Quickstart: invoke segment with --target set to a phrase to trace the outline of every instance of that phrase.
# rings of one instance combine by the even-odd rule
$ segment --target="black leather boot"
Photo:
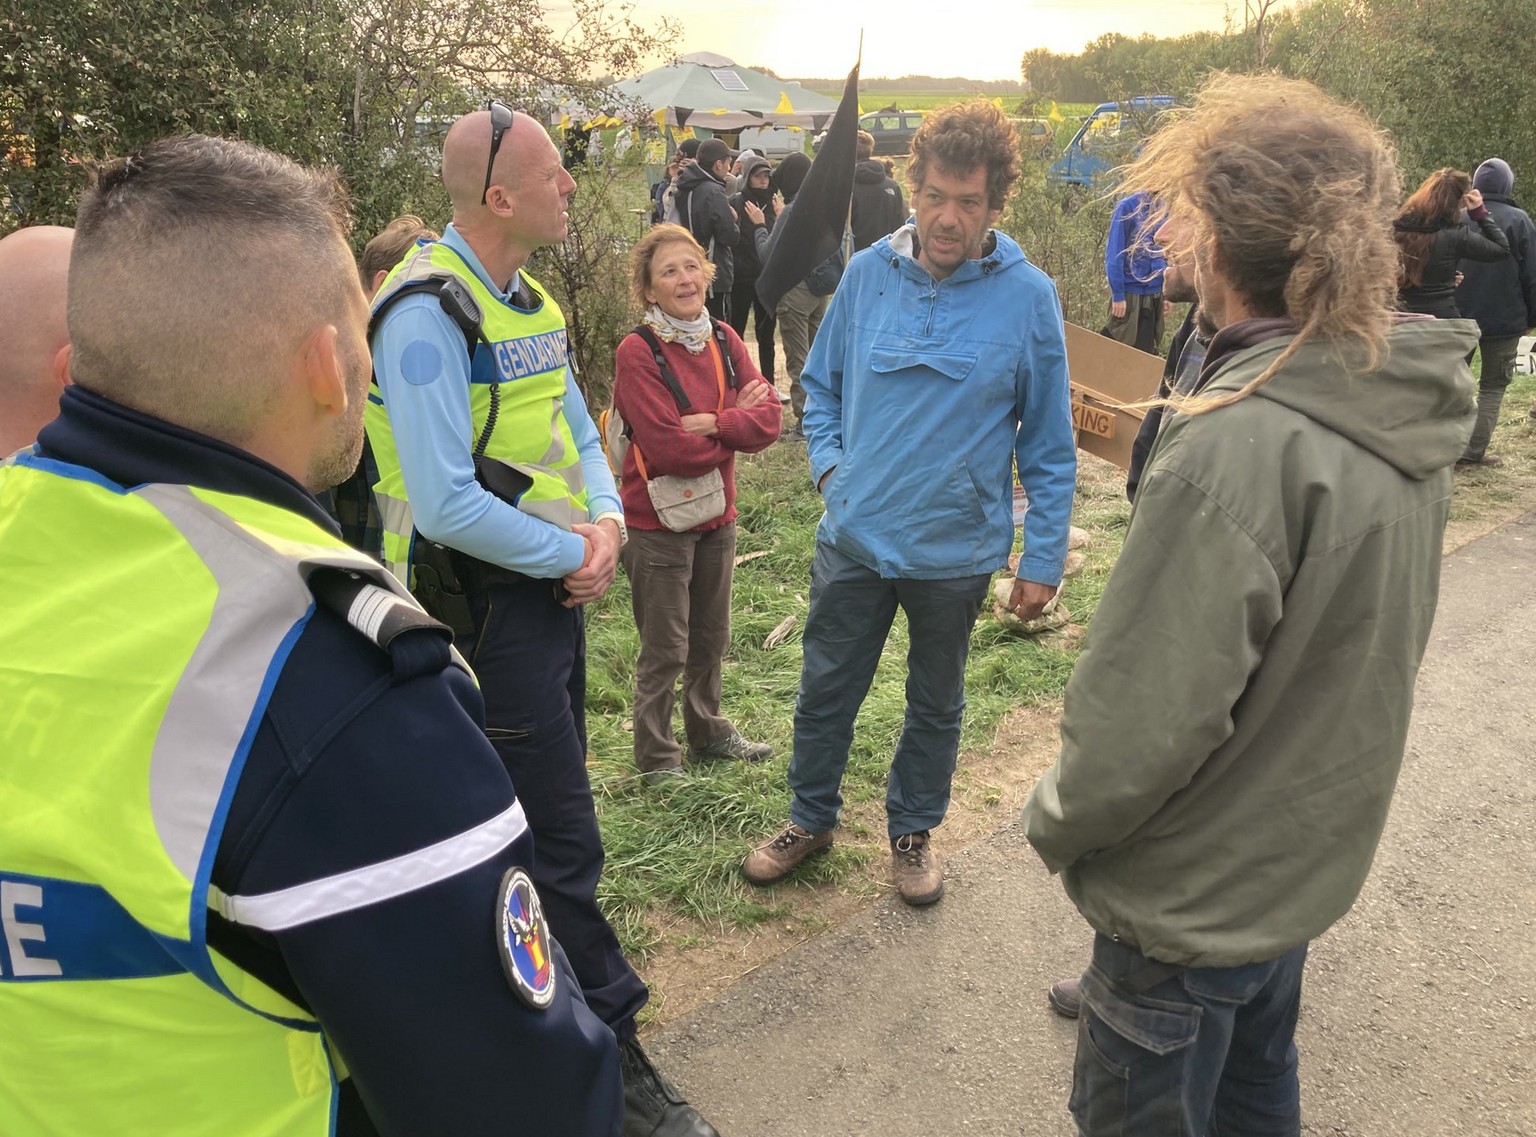
[[[656,1069],[636,1038],[620,1044],[620,1057],[625,1109],[622,1137],[719,1137],[717,1130],[700,1115]]]

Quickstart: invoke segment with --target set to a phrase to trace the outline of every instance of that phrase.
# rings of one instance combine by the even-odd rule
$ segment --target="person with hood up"
[[[741,229],[741,238],[735,249],[735,279],[732,287],[729,324],[744,339],[749,315],[754,318],[760,373],[770,385],[774,384],[776,354],[774,340],[776,321],[756,297],[756,283],[761,267],[759,248],[765,234],[771,231],[777,216],[771,179],[772,169],[767,160],[752,153],[742,165],[741,190],[730,199]]]
[[[873,157],[874,139],[869,132],[860,130],[857,137],[857,158],[851,204],[851,225],[855,252],[868,247],[880,238],[897,231],[907,219],[907,207],[900,187],[889,174],[884,160]]]
[[[741,229],[728,200],[726,179],[733,154],[725,144],[715,137],[700,142],[695,163],[684,168],[679,174],[672,208],[676,216],[668,218],[688,229],[707,253],[716,270],[706,302],[708,313],[717,320],[728,323],[734,276],[734,250],[741,240]]]
[[[964,683],[970,636],[994,572],[1005,567],[1014,541],[1014,469],[1029,496],[1024,551],[1008,606],[1020,619],[1034,619],[1057,591],[1065,559],[1076,466],[1062,317],[1055,287],[1007,235],[992,229],[1020,172],[1017,133],[998,107],[978,100],[928,115],[914,137],[909,175],[916,220],[852,258],[805,366],[805,429],[811,473],[826,506],[817,534],[788,778],[793,795],[788,825],[746,857],[742,872],[753,884],[773,884],[831,845],[842,805],[840,790],[859,708],[867,694],[898,607],[905,611],[909,633],[906,721],[893,755],[886,806],[894,883],[904,902],[921,906],[941,899],[945,881],[929,835],[947,812],[965,705]]]
[[[1461,466],[1498,466],[1502,459],[1485,451],[1497,421],[1505,390],[1511,380],[1520,338],[1536,323],[1536,227],[1511,196],[1515,176],[1506,162],[1492,157],[1480,165],[1473,175],[1473,188],[1480,192],[1490,217],[1509,239],[1510,257],[1490,262],[1466,259],[1459,264],[1464,278],[1456,289],[1455,304],[1463,316],[1477,321],[1480,330],[1481,372],[1479,381],[1478,420],[1466,450],[1457,464]]]
[[[1372,865],[1404,754],[1415,681],[1435,612],[1454,463],[1472,426],[1471,324],[1394,315],[1396,250],[1390,234],[1399,181],[1391,144],[1374,122],[1305,82],[1261,75],[1212,78],[1188,112],[1154,135],[1125,175],[1126,190],[1150,192],[1172,208],[1156,239],[1193,256],[1201,306],[1215,328],[1193,396],[1175,394],[1138,488],[1128,533],[1066,690],[1060,756],[1034,788],[1021,817],[1025,835],[1097,934],[1082,984],[1071,1112],[1085,1137],[1125,1133],[1297,1135],[1301,1128],[1296,1033],[1307,945],[1350,910]]]

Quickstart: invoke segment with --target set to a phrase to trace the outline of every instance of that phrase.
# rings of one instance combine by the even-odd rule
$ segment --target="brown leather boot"
[[[749,882],[759,885],[769,885],[781,880],[808,858],[825,852],[834,843],[831,829],[815,835],[792,822],[773,838],[753,850],[742,863],[742,873]]]
[[[944,878],[937,856],[932,852],[928,831],[923,831],[892,838],[893,876],[899,894],[906,903],[916,906],[932,904],[941,898],[944,888]]]
[[[1047,997],[1049,1005],[1057,1014],[1070,1019],[1079,1018],[1082,1001],[1079,975],[1056,983],[1048,990]]]

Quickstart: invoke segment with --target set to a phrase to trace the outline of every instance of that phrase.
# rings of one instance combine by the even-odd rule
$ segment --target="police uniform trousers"
[[[487,734],[506,766],[533,833],[535,863],[527,867],[537,887],[550,927],[570,962],[591,1010],[624,1042],[635,1035],[634,1018],[648,998],[647,987],[626,960],[611,927],[598,906],[595,893],[605,860],[586,763],[584,618],[582,607],[564,608],[556,594],[557,581],[529,580],[489,584],[469,596],[477,636],[458,645],[477,675],[485,704]]]

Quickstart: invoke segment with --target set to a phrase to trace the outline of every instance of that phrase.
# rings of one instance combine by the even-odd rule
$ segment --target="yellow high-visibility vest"
[[[192,487],[152,484],[126,490],[91,471],[27,453],[0,467],[0,760],[0,1130],[7,1137],[110,1134],[114,1137],[319,1137],[330,1134],[337,1077],[314,1017],[208,947],[207,907],[226,903],[209,880],[228,804],[278,673],[315,604],[307,579],[320,567],[340,568],[368,577],[384,603],[414,603],[382,568],[297,513],[251,499]]]
[[[464,283],[481,309],[483,342],[475,344],[470,369],[471,432],[464,445],[471,450],[484,433],[491,414],[493,380],[499,382],[496,417],[486,443],[485,456],[508,464],[530,482],[514,503],[517,509],[566,529],[589,520],[588,499],[579,451],[564,414],[568,359],[565,322],[559,306],[524,272],[520,279],[540,298],[537,308],[529,312],[512,306],[486,287],[456,251],[438,242],[422,245],[391,272],[375,297],[373,308],[378,312],[402,288],[433,277],[453,277]],[[383,519],[383,564],[409,587],[412,583],[411,548],[416,533],[387,405],[376,379],[370,387],[365,423],[377,470],[374,495]]]

